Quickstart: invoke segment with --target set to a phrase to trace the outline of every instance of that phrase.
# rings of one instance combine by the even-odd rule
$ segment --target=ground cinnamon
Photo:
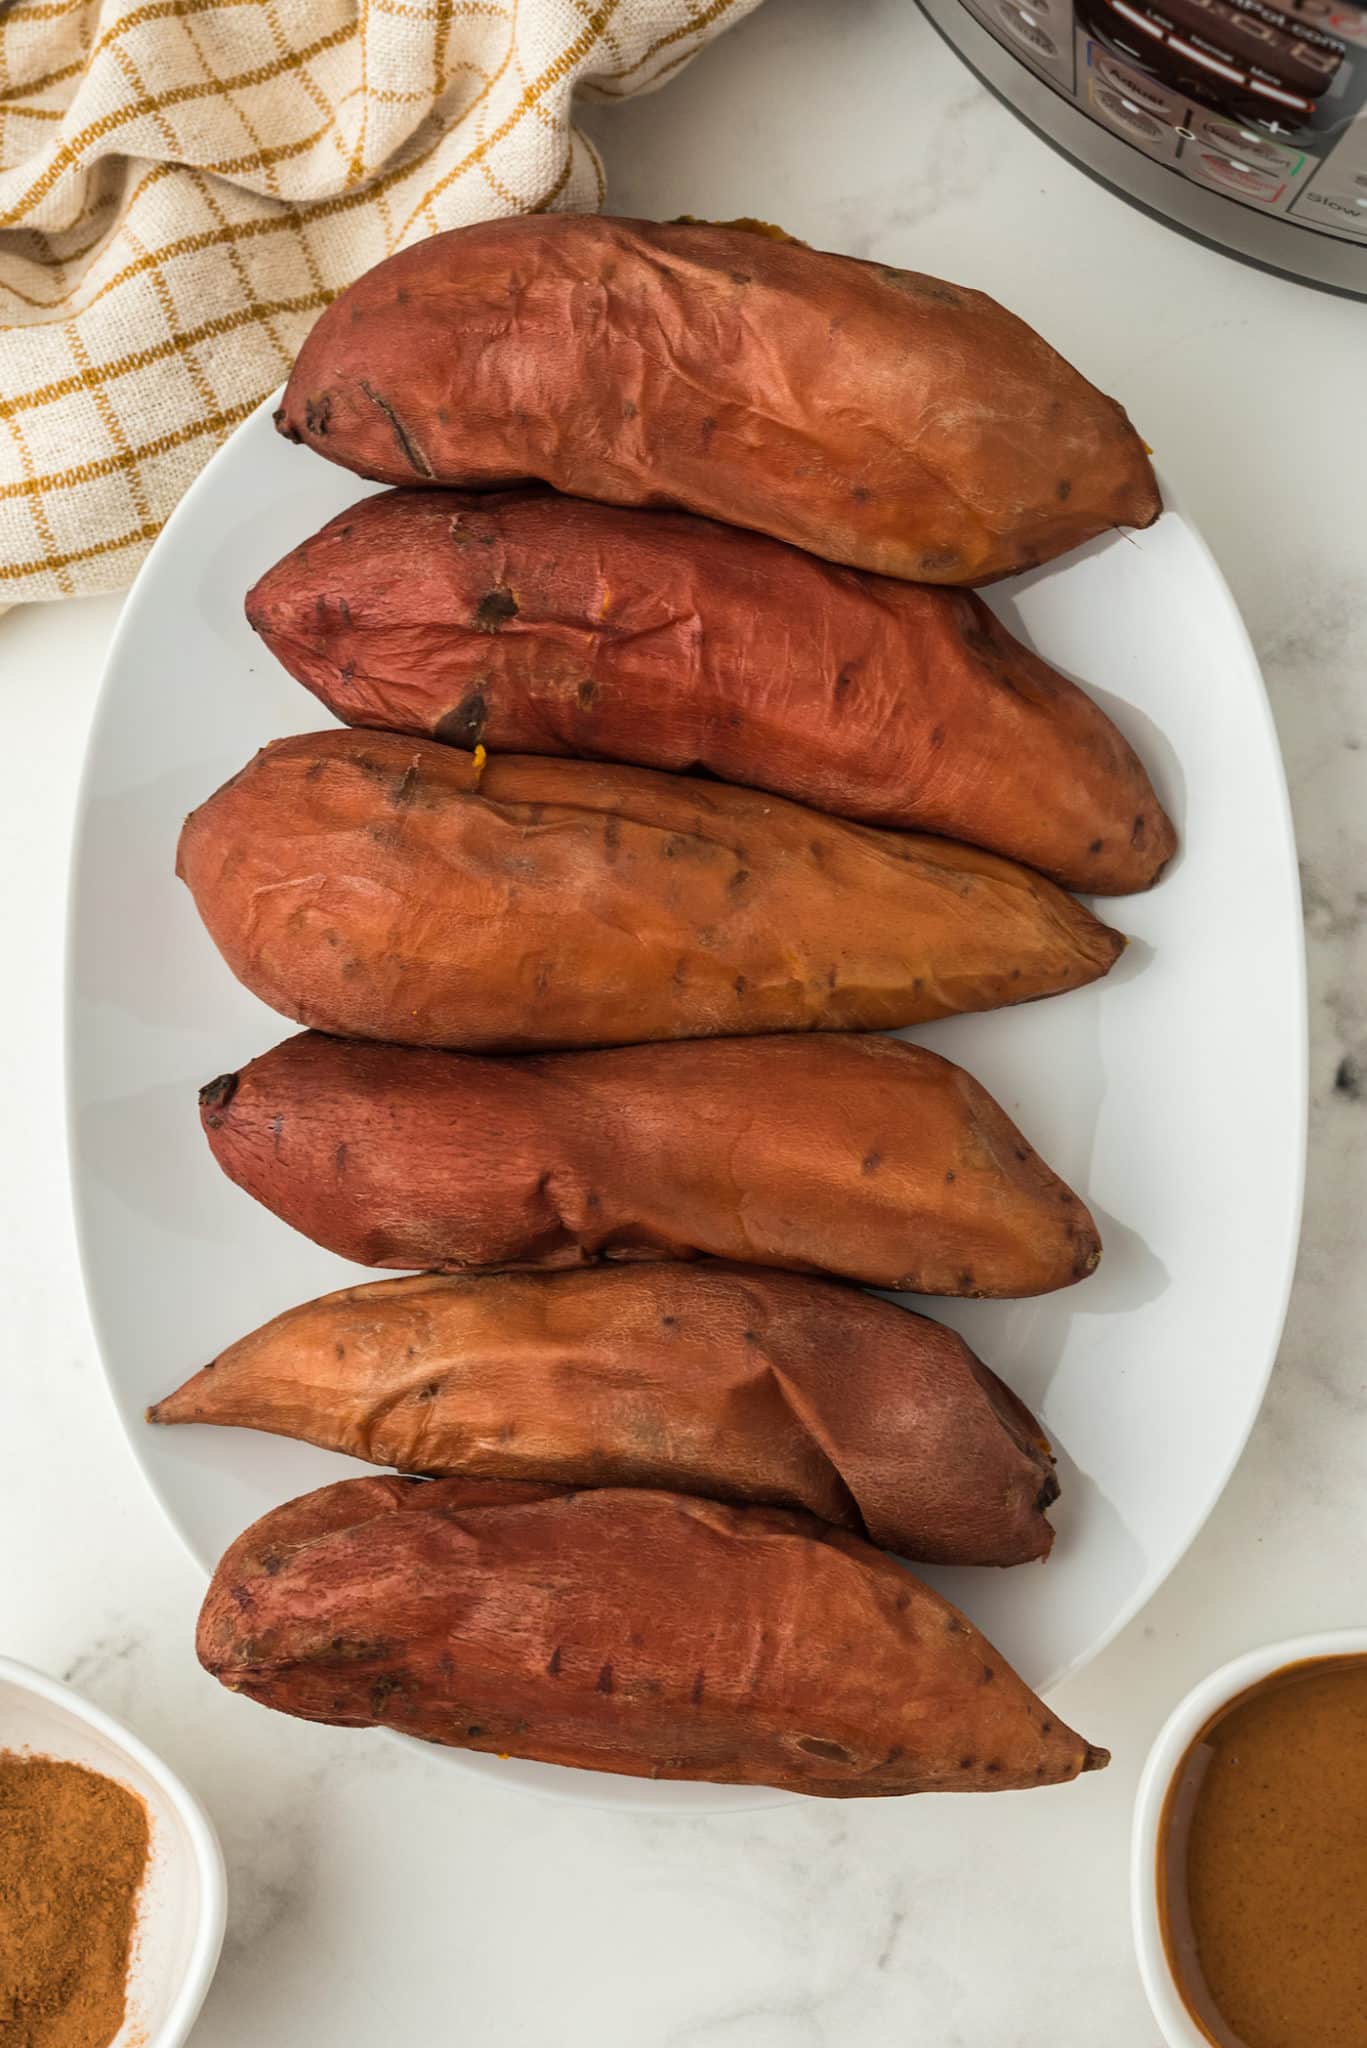
[[[145,1803],[121,1784],[77,1764],[0,1750],[0,2048],[106,2048],[123,2023],[129,1954],[137,1899],[148,1857],[149,1825]]]

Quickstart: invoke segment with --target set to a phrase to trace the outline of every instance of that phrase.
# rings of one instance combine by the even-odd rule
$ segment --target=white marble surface
[[[384,1740],[289,1724],[220,1693],[196,1670],[190,1636],[202,1584],[142,1484],[107,1403],[82,1304],[65,1188],[58,1029],[67,844],[81,753],[114,601],[0,620],[0,731],[9,779],[1,819],[0,957],[7,969],[0,1234],[5,1333],[0,1371],[0,1648],[72,1679],[161,1750],[209,1803],[231,1866],[232,1925],[195,2048],[460,2042],[462,2048],[955,2048],[1150,2047],[1156,2040],[1131,1960],[1125,1888],[1129,1806],[1143,1753],[1171,1702],[1214,1662],[1271,1636],[1367,1620],[1367,1381],[1361,1357],[1367,1310],[1367,546],[1365,310],[1244,269],[1172,235],[1086,181],[986,97],[904,0],[771,0],[659,97],[592,115],[619,211],[774,217],[810,239],[949,275],[1002,296],[1131,408],[1220,556],[1261,652],[1289,765],[1304,865],[1312,992],[1312,1143],[1304,1254],[1281,1360],[1255,1439],[1214,1517],[1168,1585],[1118,1641],[1056,1699],[1067,1718],[1116,1752],[1111,1770],[1062,1791],[979,1800],[794,1806],[752,1817],[687,1821],[592,1812],[505,1793]]]

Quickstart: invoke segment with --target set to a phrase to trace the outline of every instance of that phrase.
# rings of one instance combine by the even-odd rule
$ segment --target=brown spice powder
[[[145,1803],[125,1787],[83,1766],[46,1757],[0,1751],[0,2048],[106,2048],[123,2023],[129,1954],[138,1894],[148,1861],[149,1825]]]

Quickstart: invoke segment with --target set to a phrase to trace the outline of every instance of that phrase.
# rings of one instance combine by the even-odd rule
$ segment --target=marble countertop
[[[796,1804],[752,1815],[691,1820],[582,1809],[503,1790],[387,1740],[291,1724],[223,1695],[198,1673],[191,1638],[202,1583],[147,1490],[113,1416],[84,1312],[65,1182],[59,1026],[66,861],[80,759],[116,600],[16,612],[0,621],[0,731],[11,778],[1,818],[0,956],[8,965],[6,1084],[0,1100],[0,1261],[7,1330],[0,1407],[8,1470],[0,1497],[0,1648],[72,1680],[157,1747],[208,1802],[228,1854],[232,1914],[222,1965],[194,2037],[196,2048],[461,2042],[463,2048],[955,2048],[1150,2047],[1156,2040],[1130,1954],[1126,1873],[1130,1800],[1147,1745],[1175,1699],[1207,1668],[1262,1640],[1367,1619],[1367,1557],[1359,1534],[1367,1480],[1367,764],[1367,406],[1363,406],[1364,309],[1233,264],[1130,210],[1056,156],[980,89],[905,0],[771,0],[658,96],[590,113],[617,211],[775,218],[810,240],[979,284],[1035,322],[1102,387],[1122,393],[1224,566],[1263,660],[1290,775],[1303,867],[1311,985],[1311,1153],[1303,1254],[1281,1358],[1252,1443],[1215,1514],[1170,1582],[1108,1650],[1055,1696],[1062,1715],[1114,1750],[1112,1769],[1069,1789],[985,1800]]]

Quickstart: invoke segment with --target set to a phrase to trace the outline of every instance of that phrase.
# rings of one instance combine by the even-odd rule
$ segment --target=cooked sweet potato
[[[1030,1296],[1069,1284],[1094,1270],[1101,1245],[1089,1213],[970,1075],[927,1050],[877,1035],[717,1040],[503,1060],[350,1042],[303,1033],[201,1091],[201,1119],[218,1163],[236,1183],[309,1237],[359,1264],[417,1269],[562,1268],[606,1261],[714,1256],[752,1264],[833,1273],[887,1288],[952,1295]]]
[[[515,753],[594,756],[675,771],[703,770],[869,824],[916,828],[990,848],[1084,892],[1121,893],[1150,886],[1174,851],[1175,836],[1137,755],[1089,696],[1016,641],[973,593],[927,588],[835,567],[778,542],[681,513],[628,511],[537,491],[486,495],[400,490],[361,501],[283,559],[248,595],[247,617],[286,667],[345,722]]]
[[[1047,1442],[1032,1415],[950,1330],[857,1290],[789,1273],[711,1264],[630,1266],[553,1274],[405,1278],[346,1289],[287,1312],[231,1347],[148,1413],[149,1422],[236,1425],[288,1435],[412,1474],[548,1480],[574,1485],[659,1487],[730,1501],[798,1506],[912,1559],[950,1564],[1010,1565],[1047,1555],[1054,1534],[1043,1512],[1059,1493]]]
[[[1109,1760],[1056,1719],[967,1619],[882,1552],[805,1514],[764,1507],[736,1508],[667,1492],[377,1476],[344,1480],[266,1514],[222,1558],[199,1616],[199,1661],[228,1688],[298,1717],[349,1726],[380,1725],[443,1744],[631,1775],[772,1786],[828,1796],[1012,1789],[1066,1781]]]
[[[185,822],[177,862],[208,929],[236,976],[287,1017],[349,1036],[480,1050],[525,1050],[796,1029],[875,1029],[1027,1000],[1093,981],[1111,966],[1125,942],[1052,884],[995,856],[941,840],[878,832],[746,790],[620,766],[529,756],[498,757],[479,774],[471,756],[428,741],[338,729],[273,744]]]
[[[1120,405],[1096,391],[1029,327],[982,294],[927,277],[721,226],[547,214],[485,223],[419,241],[366,273],[322,314],[301,350],[276,419],[281,431],[350,469],[385,482],[495,487],[535,479],[574,495],[621,505],[673,505],[773,535],[832,560],[926,583],[978,584],[1042,563],[1115,526],[1149,526],[1162,508],[1149,458]]]

